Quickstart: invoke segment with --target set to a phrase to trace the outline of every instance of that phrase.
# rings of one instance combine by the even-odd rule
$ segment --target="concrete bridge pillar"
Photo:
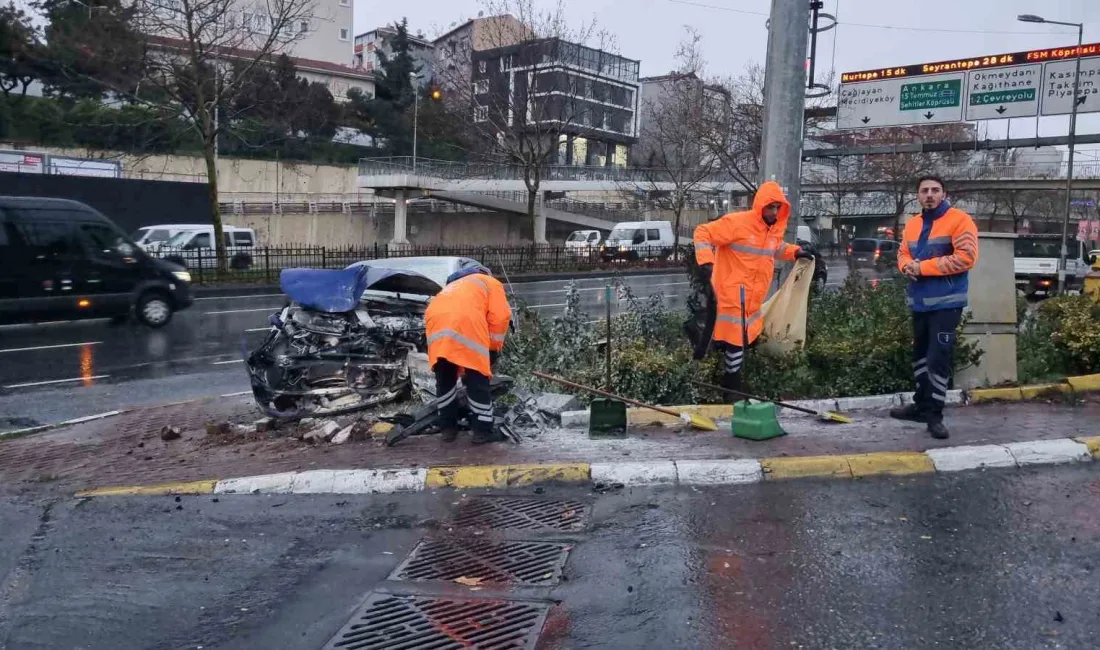
[[[540,192],[536,200],[534,208],[535,213],[533,217],[533,238],[535,244],[547,244],[546,232],[547,230],[546,216],[543,212],[543,206],[542,193]]]
[[[391,245],[408,245],[407,232],[407,191],[404,189],[399,189],[394,192],[395,202],[394,231]]]

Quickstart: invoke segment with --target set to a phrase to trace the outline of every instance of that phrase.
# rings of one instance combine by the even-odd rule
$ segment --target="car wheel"
[[[164,327],[172,319],[173,309],[170,301],[163,293],[152,291],[142,295],[137,303],[135,312],[139,321],[145,325],[153,329]]]
[[[244,254],[236,254],[231,260],[230,267],[234,270],[248,270],[252,264],[252,259],[250,255]]]

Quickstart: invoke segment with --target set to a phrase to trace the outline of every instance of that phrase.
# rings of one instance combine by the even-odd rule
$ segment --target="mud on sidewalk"
[[[728,426],[714,433],[653,427],[633,427],[627,439],[590,440],[585,431],[556,428],[522,436],[521,444],[500,443],[473,447],[465,433],[455,443],[445,444],[436,435],[411,437],[392,447],[385,447],[378,429],[371,433],[372,416],[357,424],[345,444],[297,439],[304,428],[291,425],[272,431],[256,431],[255,422],[263,417],[248,396],[135,410],[118,416],[0,442],[0,493],[47,490],[65,493],[97,487],[139,485],[319,469],[348,469],[563,462],[598,462],[750,458],[886,451],[917,451],[946,446],[990,444],[1100,435],[1100,398],[1094,395],[1074,404],[1034,402],[974,405],[950,409],[946,415],[952,438],[942,441],[930,439],[922,425],[892,421],[885,412],[859,412],[854,424],[829,424],[806,418],[780,418],[789,435],[765,442],[753,442],[731,437]],[[171,426],[179,435],[161,433]]]

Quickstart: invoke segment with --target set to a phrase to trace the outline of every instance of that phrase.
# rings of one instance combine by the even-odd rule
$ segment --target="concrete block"
[[[1091,375],[1070,377],[1065,380],[1072,386],[1074,390],[1079,392],[1092,391],[1100,391],[1100,373]]]
[[[696,460],[676,461],[677,476],[679,483],[693,485],[722,485],[755,483],[764,480],[760,462],[754,459],[746,460]]]
[[[590,466],[591,480],[595,483],[603,483],[607,484],[620,483],[627,486],[643,485],[674,484],[677,479],[677,471],[676,464],[672,461],[654,461],[652,462],[595,463]]]
[[[308,494],[331,493],[333,490],[333,484],[335,476],[335,470],[310,470],[297,473],[294,477],[290,492],[296,494]]]
[[[589,417],[590,415],[588,410],[578,410],[576,411],[566,411],[561,414],[561,424],[563,428],[576,429],[586,429],[589,424]]]
[[[866,410],[888,409],[899,405],[899,398],[894,394],[884,395],[840,398],[836,400],[837,410],[844,412]]]
[[[566,412],[572,412],[579,408],[580,402],[576,396],[566,394],[550,393],[545,393],[538,396],[535,401],[536,408],[541,412],[554,417],[560,417]]]
[[[1072,463],[1077,462],[1088,461],[1092,459],[1088,446],[1070,439],[1048,440],[1010,443],[1005,446],[1012,454],[1019,466]]]
[[[759,460],[767,480],[780,480],[804,478],[852,478],[852,472],[848,460],[843,456],[803,456],[767,458]]]
[[[420,491],[424,489],[428,470],[421,468],[410,469],[362,470],[335,470],[333,479],[332,492],[339,494],[386,494],[400,492]]]
[[[281,473],[222,480],[215,485],[214,494],[233,494],[266,493],[281,494],[290,493],[296,473],[292,472]]]
[[[331,444],[344,444],[350,440],[356,425],[353,424],[342,429],[332,437]]]
[[[997,468],[1016,467],[1015,459],[1007,448],[999,445],[984,445],[982,446],[966,446],[931,449],[925,452],[931,459],[937,472],[949,472],[983,468]]]

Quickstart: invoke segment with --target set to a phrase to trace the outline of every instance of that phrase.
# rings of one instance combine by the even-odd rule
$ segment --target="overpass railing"
[[[548,165],[542,169],[541,180],[548,181],[615,182],[643,189],[649,184],[671,182],[673,178],[664,170],[630,167]],[[416,175],[447,180],[523,180],[526,172],[523,166],[506,163],[482,162],[458,162],[416,158]],[[381,176],[413,173],[413,160],[411,156],[381,158],[364,158],[359,161],[359,176]],[[734,182],[726,173],[707,174],[701,182],[710,183],[729,183]]]

